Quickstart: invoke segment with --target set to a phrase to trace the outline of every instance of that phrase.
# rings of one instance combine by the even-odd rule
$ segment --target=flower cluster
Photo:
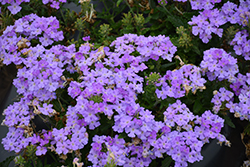
[[[217,114],[220,110],[224,103],[225,106],[225,103],[231,101],[234,95],[232,92],[227,90],[223,87],[218,90],[220,91],[214,91],[214,95],[211,101],[211,103],[215,104],[214,105],[213,110],[213,112]]]
[[[22,7],[20,5],[24,2],[30,2],[30,0],[20,0],[16,1],[10,0],[1,0],[0,3],[3,5],[8,4],[8,9],[11,13],[12,14],[14,15],[21,11]],[[66,0],[42,0],[43,4],[47,4],[49,3],[51,8],[59,9],[60,7],[60,3],[66,3]],[[0,8],[0,13],[1,11],[1,6]]]
[[[247,75],[238,74],[236,82],[232,83],[230,86],[233,90],[237,96],[239,100],[239,102],[235,103],[233,101],[229,101],[226,105],[226,107],[231,111],[229,112],[234,113],[235,117],[242,119],[240,120],[247,119],[245,120],[250,120],[250,103],[249,99],[250,95],[250,73],[245,74]]]
[[[18,65],[22,63],[24,63],[24,58],[28,55],[27,51],[22,53],[20,52],[22,49],[30,47],[31,43],[29,42],[33,39],[35,39],[39,41],[43,46],[40,47],[51,45],[54,41],[59,41],[63,39],[63,33],[62,31],[58,31],[59,25],[59,21],[54,17],[44,18],[46,17],[40,17],[34,14],[30,14],[30,15],[25,16],[15,21],[15,24],[12,26],[8,26],[5,31],[4,31],[2,36],[0,36],[0,58],[4,58],[4,64],[8,65],[13,62],[14,64]]]
[[[159,83],[156,84],[156,86],[161,87],[161,91],[160,89],[156,89],[157,98],[166,99],[168,95],[170,97],[179,98],[185,96],[185,94],[188,94],[190,90],[195,94],[198,89],[202,90],[206,88],[205,87],[204,85],[206,81],[205,79],[201,77],[201,69],[198,67],[194,65],[189,64],[187,65],[183,65],[180,69],[172,71],[168,70],[164,76],[160,79],[159,78]]]
[[[192,33],[196,36],[199,35],[200,39],[202,39],[203,43],[208,43],[209,41],[212,37],[212,33],[216,34],[220,37],[222,37],[223,31],[223,29],[218,27],[226,23],[226,21],[223,17],[218,9],[214,9],[212,10],[205,10],[201,12],[200,13],[198,16],[193,16],[192,20],[189,23],[188,21],[189,25],[193,25],[192,29]]]
[[[127,143],[122,139],[117,139],[117,135],[114,139],[104,136],[95,136],[93,139],[92,148],[88,157],[94,164],[105,164],[113,162],[114,164],[128,166],[136,166],[134,165],[147,166],[151,161],[151,159],[155,159],[157,157],[161,158],[165,152],[175,160],[175,166],[187,166],[188,162],[200,161],[202,157],[200,153],[202,146],[211,139],[217,138],[221,142],[227,142],[224,136],[219,133],[224,124],[223,123],[224,120],[216,115],[212,114],[210,111],[206,111],[201,117],[193,115],[186,106],[179,99],[175,103],[171,104],[164,113],[164,122],[158,121],[154,121],[154,116],[148,111],[141,108],[140,117],[138,118],[134,118],[134,121],[124,118],[123,121],[130,125],[127,128],[131,130],[125,130],[125,132],[133,130],[136,135],[132,135],[133,139],[131,143]],[[131,133],[127,135],[131,137]],[[133,156],[129,159],[129,155]]]
[[[211,49],[204,51],[204,54],[203,59],[200,65],[203,70],[205,71],[208,78],[211,81],[215,80],[217,77],[219,81],[224,80],[224,79],[230,81],[228,82],[232,82],[235,80],[235,76],[239,71],[237,64],[237,59],[233,57],[222,49],[215,48],[211,48]]]
[[[221,8],[221,14],[226,20],[226,21],[231,23],[232,24],[238,24],[242,26],[247,26],[247,24],[249,17],[249,8],[250,2],[248,1],[241,0],[239,6],[229,1],[223,4],[223,6]]]
[[[237,32],[234,38],[231,42],[230,44],[234,46],[234,48],[233,48],[236,54],[239,55],[243,56],[245,60],[250,60],[250,40],[247,39],[248,35],[247,31],[245,30]]]
[[[216,34],[220,37],[222,37],[223,32],[223,28],[218,28],[228,22],[232,24],[238,24],[244,26],[246,26],[248,22],[249,16],[249,5],[250,5],[249,1],[245,1],[241,0],[239,6],[229,1],[223,4],[223,5],[219,11],[217,8],[213,9],[211,9],[215,6],[213,5],[214,1],[200,1],[194,0],[196,1],[191,1],[192,8],[195,9],[202,9],[204,8],[206,10],[199,12],[201,13],[197,16],[193,16],[192,20],[189,23],[189,25],[193,25],[192,29],[192,33],[196,36],[199,35],[200,39],[205,43],[208,43],[209,41],[212,37],[212,33]],[[196,5],[194,4],[198,4],[197,7],[193,7]],[[215,2],[219,4],[220,1]],[[203,5],[201,4],[204,3]]]
[[[193,10],[201,10],[203,9],[208,10],[213,8],[216,3],[220,3],[222,1],[220,0],[211,0],[213,1],[209,0],[190,0],[191,6]]]
[[[131,45],[134,43],[136,46],[136,51],[138,51],[141,56],[141,61],[148,61],[149,59],[158,60],[159,58],[160,57],[169,61],[172,61],[174,54],[177,50],[176,46],[174,46],[171,42],[169,37],[165,37],[164,35],[160,35],[155,37],[149,36],[151,37],[140,36],[129,34],[119,37],[109,46],[114,46],[115,48],[115,52],[118,52],[122,54],[126,53],[129,54],[135,51],[135,46]]]
[[[157,138],[157,143],[161,143],[163,144],[161,152],[165,152],[172,157],[173,160],[175,160],[175,166],[187,166],[187,161],[192,163],[196,161],[200,161],[202,158],[200,151],[202,147],[205,143],[209,142],[209,139],[217,138],[220,142],[227,142],[224,136],[219,133],[224,124],[223,123],[224,120],[216,115],[213,114],[209,111],[204,112],[201,116],[194,116],[189,110],[185,104],[180,102],[182,101],[178,100],[169,106],[164,113],[164,122],[165,126],[162,129],[162,135],[158,140]]]
[[[219,3],[222,1],[220,0],[204,0],[206,1],[202,0],[190,0],[190,3],[193,10],[211,9],[214,7],[215,3]],[[167,4],[167,0],[158,0],[158,3],[162,5],[166,5]],[[187,0],[175,0],[173,1],[182,2],[187,2]]]
[[[124,139],[119,139],[117,134],[114,138],[112,138],[108,136],[98,136],[96,134],[93,138],[93,141],[91,145],[92,147],[89,153],[88,158],[93,164],[95,166],[99,165],[104,166],[107,164],[110,164],[122,166],[126,164],[127,159],[126,157],[126,153],[128,150],[129,149],[125,147],[125,143]]]

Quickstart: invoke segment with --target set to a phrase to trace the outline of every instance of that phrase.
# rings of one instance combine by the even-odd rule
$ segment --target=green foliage
[[[162,163],[161,167],[169,167],[170,166],[172,161],[173,161],[171,157],[169,156],[167,156],[162,162]]]
[[[15,156],[9,156],[9,157],[4,160],[5,161],[0,162],[0,166],[5,167],[9,167],[9,165],[15,158]]]

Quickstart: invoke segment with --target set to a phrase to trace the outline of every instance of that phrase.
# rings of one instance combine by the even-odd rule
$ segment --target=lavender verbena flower
[[[5,125],[9,127],[25,127],[29,126],[30,120],[34,116],[33,112],[29,107],[30,100],[26,99],[22,99],[18,102],[16,102],[12,105],[9,105],[7,109],[5,110],[4,110],[3,114],[6,115],[4,120],[3,123]]]
[[[234,116],[241,119],[242,120],[250,120],[250,103],[249,99],[250,95],[250,73],[245,74],[247,75],[240,75],[238,74],[236,82],[231,84],[230,87],[234,90],[235,94],[238,98],[239,102],[238,103],[234,103],[231,101],[229,101],[226,105],[226,106],[232,114],[233,112],[234,114]]]
[[[193,25],[192,29],[192,33],[196,36],[199,35],[200,38],[204,43],[208,43],[209,41],[212,37],[212,33],[216,34],[220,37],[222,37],[223,29],[219,28],[222,25],[226,23],[226,22],[223,18],[218,9],[214,9],[212,10],[205,10],[201,12],[200,13],[198,16],[193,16],[192,20],[189,23],[188,21],[189,25]]]
[[[185,96],[185,94],[188,94],[190,90],[195,94],[197,90],[202,90],[206,88],[204,85],[206,81],[205,79],[201,77],[201,70],[200,68],[195,66],[195,65],[188,64],[183,66],[179,69],[172,71],[167,71],[165,75],[158,81],[160,82],[155,85],[161,87],[161,91],[160,89],[156,89],[156,93],[158,98],[164,99],[168,97],[167,96],[171,97],[178,98]]]
[[[22,7],[18,5],[22,5],[21,4],[26,2],[27,3],[31,1],[29,0],[20,0],[16,1],[8,0],[1,0],[0,2],[2,5],[9,4],[9,6],[7,7],[11,13],[12,14],[14,15],[21,11]],[[62,3],[66,3],[66,0],[44,0],[42,1],[44,5],[45,4],[50,3],[50,7],[53,8],[58,9],[60,8],[60,4]]]
[[[213,111],[216,115],[219,112],[222,105],[227,103],[231,101],[232,101],[232,99],[234,95],[232,92],[227,90],[223,87],[218,90],[220,91],[214,91],[214,95],[211,101],[211,104],[212,102],[214,104]]]
[[[223,4],[223,6],[221,8],[221,14],[226,20],[232,24],[238,24],[244,27],[245,26],[247,26],[248,18],[249,20],[249,8],[250,2],[248,1],[241,0],[239,4],[239,7],[238,5],[233,3],[229,1]]]
[[[108,136],[97,136],[97,135],[93,137],[93,142],[91,145],[92,147],[88,155],[88,159],[94,164],[92,165],[100,165],[104,166],[109,163],[110,165],[112,162],[113,166],[115,164],[121,166],[122,166],[128,163],[128,158],[126,157],[128,149],[128,148],[125,147],[125,143],[124,139],[119,139],[117,134],[114,138],[112,138]]]
[[[219,3],[222,1],[220,0],[213,0],[215,1],[207,0],[190,0],[190,3],[193,10],[211,9],[213,8],[215,3]],[[167,1],[166,0],[162,1],[164,0],[158,0],[158,3],[162,5],[166,5],[167,3]],[[175,0],[173,1],[181,2],[185,2],[188,0]]]
[[[215,3],[219,3],[222,1],[220,0],[211,0],[213,1],[209,0],[190,0],[191,6],[193,10],[199,10],[206,9],[204,10],[211,9],[214,7]]]
[[[136,50],[140,53],[141,61],[147,61],[150,59],[158,60],[160,56],[161,58],[169,60],[167,61],[172,61],[172,58],[174,54],[177,50],[176,48],[171,42],[169,37],[165,37],[164,35],[160,35],[156,37],[151,37],[153,36],[147,37],[143,36],[139,36],[132,34],[125,34],[124,36],[120,37],[119,37],[114,41],[112,42],[110,46],[115,46],[115,52],[118,52],[122,54],[127,53],[132,53],[133,49],[135,49],[135,47],[128,43],[134,42],[136,46]],[[125,47],[125,45],[130,46],[132,47]]]
[[[49,50],[45,50],[39,51],[39,46],[37,47],[27,49],[23,49],[22,53],[27,53],[27,57],[22,60],[28,66],[22,68],[18,70],[17,74],[18,78],[14,79],[13,83],[17,88],[17,93],[22,94],[26,97],[31,95],[40,99],[43,100],[53,99],[55,95],[54,94],[56,89],[63,87],[63,83],[60,77],[63,75],[63,71],[60,66],[62,65],[60,64],[65,64],[63,58],[61,62],[58,62],[55,60],[56,56]],[[47,58],[43,55],[48,55],[49,54],[52,56]],[[37,60],[39,54],[39,58],[43,58],[41,60]]]
[[[242,30],[242,31],[237,32],[234,38],[231,42],[230,45],[234,46],[233,48],[236,54],[239,55],[243,56],[245,60],[250,60],[250,40],[248,38],[249,35],[246,30]]]
[[[17,153],[21,151],[24,148],[28,146],[31,138],[29,136],[28,138],[24,137],[24,134],[28,135],[23,128],[10,127],[6,137],[2,139],[2,143],[4,147],[5,150],[13,151]]]
[[[216,9],[212,9],[213,7],[210,0],[204,1],[200,1],[194,0],[196,1],[191,1],[191,5],[193,9],[206,9],[203,11],[199,13],[201,14],[197,16],[193,16],[192,20],[188,24],[193,25],[192,29],[192,33],[196,36],[199,35],[200,39],[205,43],[208,43],[209,41],[212,37],[212,33],[216,34],[220,37],[222,37],[223,32],[223,28],[218,28],[228,22],[232,24],[238,24],[244,26],[246,26],[248,22],[249,16],[249,5],[250,5],[249,1],[240,1],[240,5],[238,6],[235,4],[229,1],[223,4],[221,10]],[[240,49],[243,49],[239,46],[234,48],[237,50],[237,53],[240,54]],[[216,3],[217,3],[221,1],[217,1]],[[213,0],[212,3],[215,3]],[[246,55],[249,56],[249,54]],[[196,6],[197,3],[197,8]]]
[[[230,82],[236,81],[235,80],[235,76],[238,72],[239,70],[237,64],[237,59],[233,57],[229,54],[224,51],[223,49],[211,48],[211,49],[204,51],[204,54],[203,59],[200,65],[202,69],[206,74],[209,80],[212,81],[218,78],[219,81],[224,80],[224,79],[229,81]]]
[[[221,142],[227,142],[224,136],[219,133],[224,124],[223,119],[216,115],[211,113],[210,111],[206,111],[200,116],[194,116],[189,110],[185,104],[181,103],[178,99],[175,103],[169,105],[168,109],[164,113],[164,122],[167,126],[171,127],[171,132],[163,133],[158,140],[159,143],[164,143],[161,147],[163,153],[170,155],[175,162],[175,166],[180,166],[178,165],[186,166],[189,164],[186,162],[194,163],[192,162],[203,160],[200,152],[203,145],[211,139],[217,138]]]
[[[58,31],[57,28],[59,28],[59,22],[56,18],[52,16],[48,18],[40,17],[34,14],[30,14],[30,15],[25,16],[15,21],[14,25],[12,26],[8,26],[1,36],[0,37],[0,42],[1,46],[0,50],[1,54],[0,57],[4,59],[4,64],[8,65],[12,62],[17,65],[25,62],[23,62],[25,58],[21,54],[19,51],[24,49],[25,48],[29,48],[31,44],[30,41],[33,39],[38,39],[44,47],[52,44],[55,41],[59,41],[63,39],[63,33],[62,31]],[[26,52],[23,52],[24,56],[28,54],[27,49]]]

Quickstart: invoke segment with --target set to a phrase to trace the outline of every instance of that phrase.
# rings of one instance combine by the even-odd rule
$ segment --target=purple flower
[[[21,9],[21,7],[16,3],[12,3],[11,6],[6,7],[12,12],[10,13],[14,15],[17,14]]]
[[[37,146],[36,156],[37,155],[38,156],[45,155],[47,151],[47,149],[48,148],[44,147]]]

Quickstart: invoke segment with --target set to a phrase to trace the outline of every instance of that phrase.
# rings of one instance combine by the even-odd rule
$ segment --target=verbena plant
[[[203,159],[201,152],[202,147],[212,139],[216,139],[220,143],[231,144],[220,131],[226,124],[235,127],[230,118],[231,114],[242,120],[249,120],[250,114],[249,88],[250,82],[249,63],[250,55],[249,24],[250,6],[250,1],[192,0],[167,1],[137,0],[102,0],[98,1],[103,8],[101,12],[88,0],[70,1],[81,7],[81,11],[77,13],[64,7],[65,1],[44,0],[10,1],[1,0],[1,6],[0,57],[3,64],[7,65],[14,63],[18,69],[17,76],[13,82],[19,95],[17,101],[4,110],[5,120],[1,123],[9,127],[9,132],[2,142],[6,150],[13,151],[19,154],[3,161],[0,165],[8,165],[13,159],[16,165],[23,166],[127,166],[168,166],[172,164],[176,166],[184,166]],[[37,120],[42,120],[43,125],[38,125]]]

